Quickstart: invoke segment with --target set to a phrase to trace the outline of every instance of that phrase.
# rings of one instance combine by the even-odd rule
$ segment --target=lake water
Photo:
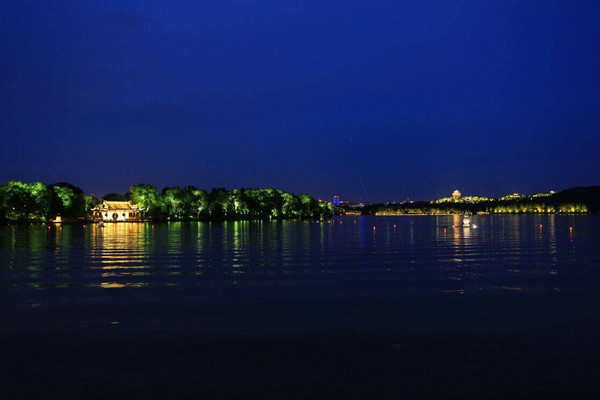
[[[297,301],[317,297],[341,299],[384,292],[393,295],[435,295],[516,292],[545,293],[588,290],[600,284],[600,218],[592,216],[475,216],[472,222],[476,227],[462,227],[459,216],[343,217],[329,222],[249,221],[218,223],[123,223],[100,225],[28,226],[0,227],[0,281],[2,288],[13,293],[59,291],[68,295],[69,290],[110,291],[116,295],[120,288],[133,288],[148,292],[154,289],[195,289],[206,294],[203,301],[227,301],[228,289],[241,288],[252,298],[270,293]],[[176,301],[177,290],[169,298]]]
[[[288,221],[207,223],[121,224],[51,227],[0,227],[0,338],[6,345],[0,375],[8,379],[2,390],[6,398],[39,398],[40,393],[60,393],[62,398],[112,398],[128,393],[129,397],[177,398],[181,395],[215,398],[270,397],[277,398],[381,398],[383,394],[428,393],[434,398],[488,397],[489,392],[502,399],[517,394],[597,391],[600,324],[598,288],[600,284],[600,218],[593,216],[474,216],[475,229],[460,226],[460,218],[452,216],[378,217],[345,217],[324,223]]]

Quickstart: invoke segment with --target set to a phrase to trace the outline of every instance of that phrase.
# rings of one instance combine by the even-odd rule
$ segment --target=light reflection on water
[[[460,216],[345,217],[326,222],[270,221],[241,221],[218,223],[127,223],[99,225],[51,227],[41,226],[0,228],[0,282],[2,287],[20,290],[73,287],[104,288],[183,287],[189,288],[274,285],[328,288],[351,291],[356,288],[386,288],[441,293],[548,291],[565,289],[582,290],[600,284],[600,261],[598,216],[551,216],[474,216],[472,222],[477,228],[462,227]]]

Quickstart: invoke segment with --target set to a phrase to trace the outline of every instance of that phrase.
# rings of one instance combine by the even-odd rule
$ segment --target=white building
[[[141,213],[143,209],[129,201],[104,201],[97,205],[92,211],[94,220],[100,220],[108,222],[140,221],[142,217]]]

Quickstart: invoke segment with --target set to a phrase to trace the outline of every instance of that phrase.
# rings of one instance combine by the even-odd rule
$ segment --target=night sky
[[[159,186],[192,184],[202,188],[274,187],[324,198],[336,193],[349,200],[388,201],[441,197],[458,188],[465,194],[500,195],[517,191],[528,193],[600,183],[598,160],[600,141],[600,1],[397,1],[220,0],[216,1],[8,1],[3,2],[0,17],[0,127],[2,134],[0,182],[15,179],[52,183],[65,180],[83,188],[86,193],[127,192],[129,184],[148,183]]]

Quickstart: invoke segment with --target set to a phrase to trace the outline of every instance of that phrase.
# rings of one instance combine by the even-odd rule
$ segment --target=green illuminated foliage
[[[42,220],[46,219],[50,211],[51,196],[47,186],[40,182],[29,183],[25,183],[18,181],[10,181],[0,187],[0,191],[2,195],[4,217],[9,219],[20,220]]]
[[[75,194],[71,188],[67,187],[56,186],[52,188],[60,201],[61,208],[66,209],[71,208]]]
[[[204,215],[208,210],[208,195],[205,190],[195,189],[188,189],[191,190],[192,200],[191,206],[190,215],[194,215],[197,217]]]
[[[162,192],[160,197],[161,201],[161,211],[170,218],[177,219],[183,217],[183,193],[181,189],[177,187],[170,187],[164,188]]]
[[[229,190],[217,188],[208,193],[189,185],[182,189],[178,187],[167,187],[159,194],[155,187],[147,184],[130,186],[130,192],[125,195],[111,193],[104,196],[105,201],[131,201],[143,208],[144,218],[177,220],[198,219],[260,219],[283,218],[317,218],[339,214],[341,209],[330,204],[319,203],[308,194],[296,195],[272,188]],[[0,220],[37,220],[42,221],[59,215],[65,220],[84,220],[91,217],[92,210],[100,201],[94,197],[85,195],[81,189],[68,183],[58,183],[47,186],[41,182],[25,183],[18,181],[9,181],[0,187]]]
[[[282,192],[281,195],[283,200],[282,211],[283,215],[288,218],[295,218],[301,216],[301,206],[302,204],[298,196],[292,195],[294,194]]]
[[[156,187],[146,184],[139,184],[130,187],[130,198],[133,203],[139,205],[143,209],[146,216],[153,217],[157,217],[160,212],[161,201],[158,194]]]
[[[84,218],[87,212],[86,205],[86,200],[83,192],[80,188],[68,183],[60,182],[49,186],[52,197],[50,214],[52,218],[58,215],[69,218]]]
[[[85,214],[86,216],[90,214],[92,209],[98,205],[100,201],[96,198],[92,196],[84,196],[84,208]]]
[[[228,191],[224,188],[214,188],[208,193],[193,186],[188,186],[182,189],[178,187],[166,187],[159,195],[153,186],[147,185],[138,185],[130,187],[130,195],[131,201],[143,208],[147,218],[177,220],[204,219],[216,220],[233,219],[307,218],[314,218],[338,214],[342,211],[335,207],[322,207],[309,195],[296,195],[272,188],[256,189],[236,189]]]

